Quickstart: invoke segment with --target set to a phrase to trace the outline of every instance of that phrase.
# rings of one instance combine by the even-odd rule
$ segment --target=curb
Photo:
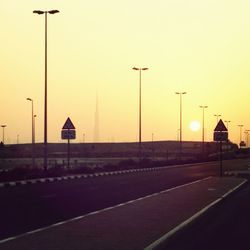
[[[209,162],[204,162],[206,163],[185,164],[181,165],[175,165],[162,167],[146,168],[139,169],[121,170],[108,172],[104,172],[89,174],[82,174],[65,176],[55,177],[50,177],[34,179],[21,180],[5,182],[1,182],[0,184],[0,188],[7,187],[18,186],[32,184],[48,183],[60,181],[65,180],[70,180],[84,178],[91,178],[103,176],[117,175],[129,173],[145,172],[150,171],[156,171],[166,169],[176,168],[186,166],[194,166],[200,164],[206,164]]]

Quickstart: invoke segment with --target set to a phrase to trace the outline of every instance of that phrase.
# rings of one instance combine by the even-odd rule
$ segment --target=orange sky
[[[44,16],[38,16],[31,12],[36,9],[46,10],[59,9],[60,13],[48,16],[48,142],[61,142],[61,129],[67,117],[71,118],[76,128],[77,137],[75,142],[82,142],[84,133],[86,142],[92,142],[94,135],[96,95],[98,95],[100,140],[110,142],[136,141],[138,137],[138,72],[132,70],[132,67],[149,67],[148,71],[142,72],[142,140],[150,140],[154,132],[154,140],[176,140],[179,126],[179,97],[175,94],[176,90],[188,92],[183,98],[183,140],[201,140],[201,130],[193,133],[188,126],[192,120],[202,121],[202,111],[198,105],[208,105],[205,115],[205,140],[212,140],[213,130],[216,124],[215,114],[221,114],[223,120],[230,120],[230,139],[235,142],[239,142],[239,124],[244,124],[243,131],[250,128],[248,105],[250,66],[250,1],[212,0],[207,1],[195,0],[132,0],[94,0],[90,1],[80,0],[47,0],[0,0],[1,44],[0,51],[1,59],[0,124],[6,124],[5,135],[5,143],[16,143],[19,134],[19,143],[31,142],[31,104],[25,99],[29,97],[34,99],[36,118],[36,141],[43,142],[44,68]]]

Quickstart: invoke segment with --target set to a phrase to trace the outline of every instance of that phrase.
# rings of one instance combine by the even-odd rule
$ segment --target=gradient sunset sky
[[[98,95],[100,141],[111,142],[138,141],[138,110],[139,72],[131,69],[135,67],[149,67],[148,71],[142,72],[142,141],[149,141],[154,133],[154,140],[176,140],[179,126],[179,97],[174,92],[179,91],[187,91],[183,98],[183,140],[202,140],[201,130],[194,132],[190,130],[189,125],[192,120],[202,121],[202,110],[198,105],[207,105],[205,112],[205,139],[209,141],[213,139],[213,130],[216,124],[215,114],[221,114],[223,120],[230,120],[229,129],[229,138],[234,142],[239,142],[240,131],[238,125],[243,123],[242,137],[245,129],[250,129],[249,111],[250,73],[250,0],[97,0],[24,0],[0,0],[1,45],[0,54],[1,89],[0,94],[0,125],[5,124],[5,143],[16,143],[19,134],[19,143],[31,143],[31,103],[26,100],[27,97],[34,99],[34,106],[36,117],[36,141],[43,142],[44,100],[44,15],[32,14],[33,10],[45,10],[58,9],[60,13],[48,16],[48,142],[61,142],[61,129],[68,116],[72,120],[76,128],[77,139],[73,142],[82,142],[84,133],[86,142],[93,142],[95,121],[96,97]],[[2,139],[2,128],[0,138]]]

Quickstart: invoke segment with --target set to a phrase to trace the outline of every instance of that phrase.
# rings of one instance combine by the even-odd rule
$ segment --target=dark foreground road
[[[0,199],[1,203],[0,210],[0,220],[1,224],[0,231],[0,240],[8,237],[13,236],[49,225],[95,211],[141,197],[200,179],[210,176],[216,175],[218,168],[216,163],[210,163],[208,164],[198,164],[194,166],[184,166],[154,171],[143,172],[122,174],[113,176],[103,176],[84,179],[67,180],[51,183],[37,184],[0,188]]]
[[[191,166],[182,166],[154,171],[143,172],[122,174],[113,176],[104,176],[85,179],[68,180],[51,183],[37,184],[0,188],[0,198],[1,202],[0,211],[0,240],[40,228],[48,226],[58,222],[63,221],[95,211],[122,203],[164,190],[198,180],[210,176],[216,176],[219,172],[218,164],[215,162],[204,164],[199,164]],[[196,238],[195,234],[191,234],[191,236],[187,238],[187,242],[192,242]],[[229,205],[225,205],[225,210],[231,210]],[[232,163],[238,165],[238,161]],[[241,206],[244,207],[244,201]],[[215,220],[212,218],[209,222]]]
[[[220,203],[215,207],[209,210],[207,213],[185,229],[177,234],[169,241],[157,249],[162,250],[226,250],[250,250],[250,184],[247,183],[238,191]]]

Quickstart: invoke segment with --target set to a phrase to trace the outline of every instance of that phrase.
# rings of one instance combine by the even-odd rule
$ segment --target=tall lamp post
[[[229,123],[232,121],[229,120],[225,120],[226,125],[228,132],[227,146],[227,150],[229,151]]]
[[[232,121],[228,120],[225,120],[227,129],[229,129],[229,123]]]
[[[34,115],[33,102],[34,104],[33,99],[30,98],[26,98],[26,100],[30,101],[32,106],[32,117],[31,115],[32,121],[32,168],[36,167],[35,166],[34,150],[34,142],[35,144],[34,137]]]
[[[4,130],[7,125],[1,125],[3,133],[2,131],[2,143],[4,144],[5,143],[4,136]]]
[[[220,114],[216,114],[214,115],[216,118],[216,119],[218,125],[219,117],[221,117],[221,115]]]
[[[149,69],[147,68],[141,68],[133,67],[133,70],[138,70],[139,72],[139,163],[141,159],[141,73],[142,69],[144,71]]]
[[[244,133],[246,134],[246,146],[248,147],[249,142],[248,144],[249,138],[249,134],[250,130],[248,129],[247,131],[246,129]]]
[[[36,132],[35,125],[36,124],[35,120],[37,116],[35,113],[33,117],[34,119],[34,145],[35,143],[36,136],[35,133],[36,135],[35,130]]]
[[[40,10],[34,10],[33,13],[40,15],[45,14],[45,89],[44,114],[44,169],[47,170],[47,154],[48,156],[47,147],[47,14],[55,14],[60,12],[57,10],[42,11]]]
[[[180,143],[180,149],[179,147],[180,152],[179,153],[180,155],[179,156],[181,162],[182,158],[182,95],[186,94],[186,92],[176,92],[174,93],[180,96],[180,135],[179,139]]]
[[[198,107],[202,108],[202,112],[203,110],[202,115],[202,154],[204,158],[204,122],[205,124],[204,119],[205,121],[204,116],[204,112],[205,108],[208,108],[208,106],[203,106],[201,105]]]
[[[240,129],[240,148],[241,148],[242,134],[242,127],[245,126],[241,124],[239,125],[238,125]]]

